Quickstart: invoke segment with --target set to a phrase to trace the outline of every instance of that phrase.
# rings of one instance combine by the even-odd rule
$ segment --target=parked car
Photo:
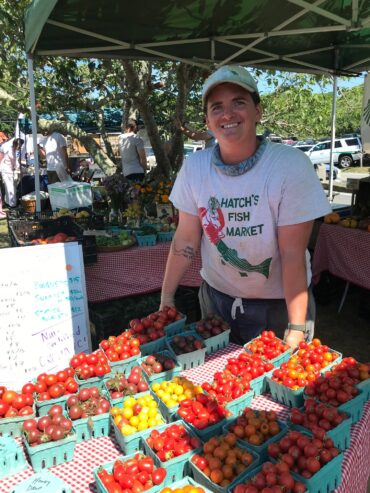
[[[333,159],[334,164],[341,168],[349,167],[360,161],[362,152],[362,145],[360,139],[357,137],[352,137],[348,138],[339,138],[335,140]],[[313,164],[317,164],[322,163],[326,164],[330,163],[330,156],[331,140],[320,142],[311,147],[308,151],[305,151]]]
[[[307,155],[309,156],[309,152],[312,148],[312,145],[306,145],[296,145],[295,148],[299,149]],[[335,166],[333,168],[333,177],[334,181],[338,177],[339,173],[339,169]],[[326,178],[329,179],[330,175],[330,164],[326,164],[324,163],[326,170]],[[316,170],[319,165],[319,163],[313,163]]]

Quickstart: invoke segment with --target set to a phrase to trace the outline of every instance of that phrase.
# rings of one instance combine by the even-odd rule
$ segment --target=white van
[[[345,168],[353,165],[354,162],[360,161],[362,152],[362,145],[360,139],[357,137],[350,137],[348,138],[339,138],[335,140],[334,154],[333,157],[334,163],[340,168]],[[330,154],[331,140],[320,142],[310,148],[306,153],[313,164],[325,163],[324,164],[330,163]]]

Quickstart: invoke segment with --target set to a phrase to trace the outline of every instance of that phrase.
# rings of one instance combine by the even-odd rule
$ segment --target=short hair
[[[131,118],[129,119],[128,119],[125,127],[126,129],[135,130],[137,127],[137,123],[136,119]]]

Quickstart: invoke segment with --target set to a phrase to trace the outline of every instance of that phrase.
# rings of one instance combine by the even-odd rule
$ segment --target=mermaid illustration
[[[225,225],[225,219],[219,203],[215,197],[211,197],[208,202],[208,208],[203,207],[199,208],[198,213],[205,233],[209,239],[216,247],[221,256],[221,262],[224,264],[228,263],[239,271],[240,276],[248,277],[248,272],[257,272],[268,278],[270,265],[272,259],[271,257],[266,259],[257,265],[252,265],[245,259],[238,257],[237,251],[227,246],[223,239],[225,236],[223,229]]]

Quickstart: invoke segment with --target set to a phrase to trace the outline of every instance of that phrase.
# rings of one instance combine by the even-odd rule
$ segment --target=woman
[[[19,164],[17,161],[17,156],[24,142],[21,138],[17,138],[12,140],[11,146],[6,148],[5,152],[3,154],[0,164],[0,170],[5,189],[5,203],[10,207],[15,207],[17,204],[16,183],[17,177],[17,172],[19,169]]]

